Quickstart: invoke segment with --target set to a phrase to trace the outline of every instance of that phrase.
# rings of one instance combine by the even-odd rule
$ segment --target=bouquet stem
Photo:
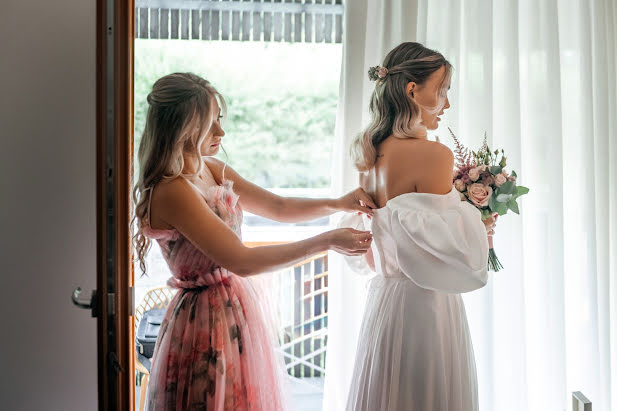
[[[496,272],[500,271],[503,267],[496,254],[493,247],[493,240],[492,236],[489,236],[488,239],[489,246],[488,267],[489,271],[493,271]]]

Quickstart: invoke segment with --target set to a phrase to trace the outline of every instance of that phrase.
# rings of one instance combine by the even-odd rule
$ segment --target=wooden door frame
[[[134,280],[130,234],[132,162],[133,144],[133,80],[134,40],[134,0],[97,0],[96,13],[96,89],[97,205],[97,302],[98,406],[99,410],[131,410],[134,406],[134,334],[132,320],[132,296],[129,292]]]

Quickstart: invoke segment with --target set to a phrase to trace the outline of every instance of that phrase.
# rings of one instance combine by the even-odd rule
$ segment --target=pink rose
[[[465,183],[460,179],[456,179],[454,183],[455,188],[460,192],[464,191],[466,187]]]
[[[495,184],[497,187],[501,187],[507,180],[507,177],[502,174],[499,174],[495,176]]]
[[[475,167],[477,168],[471,168],[473,169],[469,170],[469,178],[474,182],[478,180],[480,176],[480,171],[479,167]]]
[[[505,178],[509,181],[516,181],[516,177],[512,175],[509,175],[504,169],[501,174],[503,174]]]
[[[468,196],[472,203],[478,207],[486,207],[493,192],[492,188],[478,183],[476,183],[471,185],[468,189]]]
[[[486,186],[491,186],[495,183],[495,179],[492,175],[488,174],[489,175],[484,175],[479,183]]]

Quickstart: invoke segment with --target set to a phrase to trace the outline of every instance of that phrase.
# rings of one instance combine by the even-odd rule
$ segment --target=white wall
[[[71,291],[80,284],[88,293],[96,284],[95,163],[95,0],[56,0],[52,1],[2,0],[0,4],[0,230],[0,408],[4,410],[93,410],[97,408],[96,323],[87,311],[74,308],[70,300]]]

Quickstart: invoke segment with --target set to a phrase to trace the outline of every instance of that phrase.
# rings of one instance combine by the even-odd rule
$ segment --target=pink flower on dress
[[[192,265],[188,265],[184,264],[186,265],[180,265],[178,268],[178,277],[182,280],[193,280],[197,279],[198,275],[198,274],[195,269]]]
[[[221,298],[218,294],[212,293],[209,302],[212,309],[216,310],[222,307],[222,303]]]
[[[471,185],[468,189],[468,196],[471,202],[478,207],[484,207],[488,206],[489,200],[493,192],[492,188],[478,183],[476,183]]]
[[[255,405],[259,403],[259,391],[256,387],[252,385],[249,385],[246,387],[247,397],[249,405]]]
[[[245,409],[247,406],[247,398],[246,391],[243,385],[239,382],[234,382],[232,386],[233,394],[233,400],[235,409]]]
[[[221,325],[220,326],[220,322],[221,321],[217,322],[215,328],[213,332],[214,348],[217,351],[221,351],[224,349],[225,339],[225,331]]]
[[[210,334],[208,329],[206,329],[197,332],[195,350],[199,352],[207,352],[210,348]]]

